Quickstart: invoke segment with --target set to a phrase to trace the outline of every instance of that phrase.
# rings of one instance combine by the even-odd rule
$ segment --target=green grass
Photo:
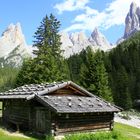
[[[6,130],[7,129],[0,128],[0,140],[54,140],[54,137],[48,136],[44,137],[40,136],[39,138],[39,136],[37,137],[33,135],[29,135],[31,136],[29,137],[27,132],[27,135],[23,134],[16,132],[18,133],[11,133]],[[21,134],[20,135],[20,136],[17,135]]]
[[[126,125],[118,123],[115,123],[115,127],[113,131],[111,132],[105,132],[89,133],[82,133],[70,135],[66,135],[64,139],[65,140],[140,140],[140,129]]]
[[[119,123],[115,123],[115,127],[114,130],[117,131],[127,138],[129,138],[131,140],[140,140],[140,129],[127,125]]]
[[[116,131],[111,131],[113,132],[103,132],[91,133],[85,134],[87,133],[79,134],[81,133],[77,134],[69,135],[65,136],[64,140],[126,140],[126,138],[124,138],[121,134]]]
[[[110,132],[104,132],[88,133],[77,133],[79,134],[66,135],[64,139],[62,140],[140,140],[140,129],[126,125],[118,123],[115,123],[114,131]],[[30,137],[26,138],[17,136],[14,136],[7,134],[7,131],[1,128],[0,129],[0,140],[41,140],[41,139],[42,138],[38,138]],[[42,140],[54,140],[54,138],[46,137],[46,139],[45,138],[43,139]]]
[[[7,133],[6,132],[4,129],[0,128],[0,140],[37,140],[33,138],[27,138],[29,137],[25,138],[20,136],[12,136]]]

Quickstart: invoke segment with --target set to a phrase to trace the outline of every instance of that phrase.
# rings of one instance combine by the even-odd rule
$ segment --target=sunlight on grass
[[[115,126],[114,131],[110,132],[105,132],[89,133],[82,133],[70,135],[66,135],[64,139],[65,140],[140,140],[140,129],[126,125],[118,123],[115,123]]]
[[[10,136],[12,135],[8,134],[6,130],[2,129],[0,129],[0,140],[35,140],[37,139],[27,137],[27,138],[20,136],[16,136],[16,133],[15,136]]]
[[[119,123],[115,123],[115,130],[116,130],[121,133],[128,138],[130,138],[132,140],[140,140],[140,129],[127,125]]]

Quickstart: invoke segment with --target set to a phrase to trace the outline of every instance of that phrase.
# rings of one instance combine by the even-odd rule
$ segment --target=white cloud
[[[56,5],[60,13],[64,12],[65,11],[73,11],[81,8],[83,10],[81,14],[76,16],[74,20],[72,21],[72,25],[64,30],[66,31],[79,30],[92,30],[96,27],[98,27],[104,30],[105,30],[115,25],[122,25],[124,24],[125,18],[129,10],[130,6],[130,5],[133,1],[139,5],[140,7],[140,0],[115,0],[109,4],[107,6],[102,12],[97,11],[97,10],[90,7],[85,4],[88,4],[89,0],[68,0],[65,2],[58,5]],[[68,4],[66,7],[66,3],[68,2],[72,2],[73,3],[69,4],[70,6],[69,8]],[[82,1],[84,1],[84,2],[81,7],[79,7]],[[79,1],[79,5],[78,3],[77,1]]]
[[[73,11],[77,10],[84,9],[86,4],[90,1],[88,0],[66,0],[63,2],[55,5],[54,8],[56,8],[58,10],[59,14],[61,14],[65,11]]]
[[[88,15],[93,15],[96,14],[94,15],[98,14],[98,11],[87,6],[85,8],[87,16]]]
[[[67,31],[80,30],[86,30],[86,28],[82,22],[82,24],[78,23],[76,23],[72,25],[71,26],[64,30],[64,31],[68,32]]]

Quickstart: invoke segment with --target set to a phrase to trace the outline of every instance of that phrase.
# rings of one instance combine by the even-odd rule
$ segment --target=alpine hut
[[[99,129],[109,129],[109,130],[113,129],[113,125],[114,113],[120,112],[120,108],[92,94],[83,88],[72,82],[68,81],[69,82],[61,82],[49,84],[48,83],[44,84],[35,84],[25,85],[9,91],[0,94],[0,99],[3,103],[2,112],[2,116],[3,120],[6,124],[10,124],[14,125],[19,129],[24,129],[45,134],[57,135],[66,133],[79,132],[93,131]]]

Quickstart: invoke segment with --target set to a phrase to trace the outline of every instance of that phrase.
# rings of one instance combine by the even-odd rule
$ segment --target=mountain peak
[[[14,24],[12,22],[8,27],[7,29],[10,30],[14,29]]]
[[[16,30],[14,29],[21,31],[21,27],[20,23],[15,24],[15,25],[12,23],[11,23],[4,32],[5,33],[6,32]]]
[[[63,56],[67,58],[74,54],[76,54],[80,52],[88,46],[90,45],[90,44],[87,37],[84,32],[80,31],[82,32],[77,32],[69,34],[65,32],[61,32],[60,34],[61,36],[61,40],[62,44],[61,49],[65,51],[63,51]]]
[[[72,33],[70,36],[70,38],[73,44],[78,43],[80,44],[86,40],[87,40],[87,38],[84,32],[81,31],[81,32]]]
[[[137,5],[134,1],[133,1],[130,6],[130,13],[135,13],[138,6]]]
[[[21,32],[22,32],[21,26],[19,22],[15,25],[15,29]]]
[[[3,33],[2,36],[2,38],[6,38],[7,36],[7,40],[20,41],[25,43],[25,39],[23,34],[22,31],[20,24],[20,23],[15,24],[15,26],[12,22]]]
[[[97,26],[93,31],[91,35],[92,36],[94,36],[92,37],[99,35],[97,36],[101,35],[101,34],[98,29]]]
[[[20,23],[17,23],[15,26],[12,22],[3,33],[0,39],[0,58],[4,58],[5,61],[9,56],[14,49],[15,51],[15,48],[18,48],[18,52],[22,52],[20,54],[21,56],[21,60],[22,58],[23,60],[22,55],[23,57],[28,55],[29,57],[30,52],[29,51],[21,28]],[[14,58],[10,57],[11,59],[9,60],[8,60],[10,64],[11,60],[14,61],[15,61],[15,59],[14,54],[13,57]],[[16,53],[16,58],[17,56],[17,51]],[[27,55],[25,55],[26,53]],[[13,58],[14,60],[12,60]],[[7,60],[6,62],[7,64]]]
[[[101,48],[99,49],[106,50],[110,48],[110,44],[105,37],[98,29],[99,28],[95,28],[92,33],[90,38],[89,39],[89,40],[93,46],[97,46]]]
[[[127,39],[128,38],[135,33],[135,32],[140,30],[140,6],[139,8],[135,2],[132,2],[130,6],[130,9],[126,17],[125,22],[125,30],[123,39]]]

